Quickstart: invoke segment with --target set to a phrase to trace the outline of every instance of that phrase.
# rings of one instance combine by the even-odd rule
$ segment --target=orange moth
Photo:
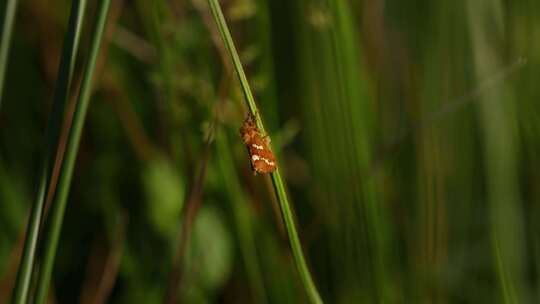
[[[274,156],[268,145],[269,141],[269,137],[263,137],[255,122],[253,117],[250,115],[244,122],[240,130],[240,134],[245,145],[246,145],[250,158],[251,164],[254,174],[261,173],[261,174],[270,173],[276,170],[276,161]]]

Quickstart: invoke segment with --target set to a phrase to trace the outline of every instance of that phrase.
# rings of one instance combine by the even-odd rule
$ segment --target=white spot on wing
[[[264,157],[260,156],[256,154],[253,154],[251,157],[251,158],[253,162],[260,161],[264,161],[264,162],[266,165],[274,167],[275,166],[275,162],[268,159]]]
[[[275,164],[274,162],[269,160],[265,158],[263,158],[264,162],[269,165],[272,166],[276,165]]]
[[[259,150],[263,150],[264,148],[262,145],[258,145],[254,143],[253,142],[252,147],[253,147]]]

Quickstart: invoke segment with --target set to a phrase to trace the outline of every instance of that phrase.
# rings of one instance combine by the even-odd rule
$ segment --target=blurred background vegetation
[[[540,77],[540,2],[536,0],[372,1],[320,0],[228,0],[221,3],[287,183],[306,257],[317,287],[326,303],[540,303]],[[293,260],[268,176],[254,176],[237,130],[248,113],[205,0],[147,1],[113,1],[96,75],[95,88],[81,141],[52,279],[51,303],[163,303],[169,285],[174,283],[181,303],[307,303]],[[14,285],[30,206],[35,197],[44,131],[50,112],[60,54],[71,2],[32,0],[19,2],[0,111],[0,303],[7,303]],[[82,58],[88,54],[90,23],[86,18],[74,83],[80,80]],[[184,220],[192,223],[185,257],[178,262]],[[175,285],[174,271],[181,268],[181,279]],[[1,2],[0,16],[4,16],[6,0]]]

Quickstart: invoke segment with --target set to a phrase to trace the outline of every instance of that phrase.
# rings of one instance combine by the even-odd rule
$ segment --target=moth
[[[258,173],[262,174],[266,173],[270,173],[276,170],[276,162],[275,157],[269,147],[269,137],[265,136],[263,137],[255,122],[254,118],[250,115],[244,122],[240,130],[240,134],[249,154],[252,168],[255,175]]]

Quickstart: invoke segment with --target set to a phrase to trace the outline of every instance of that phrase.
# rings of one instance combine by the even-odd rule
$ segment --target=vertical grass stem
[[[50,217],[46,227],[46,236],[45,234],[43,265],[39,272],[38,282],[35,303],[40,304],[44,303],[47,295],[51,275],[65,210],[75,162],[81,135],[90,99],[97,57],[99,52],[108,12],[110,5],[110,0],[102,0],[99,5],[95,27],[93,33],[89,57],[83,77],[81,88],[74,115],[72,128],[70,129],[64,162],[60,173],[58,189],[52,203]]]
[[[278,168],[271,176],[273,184],[280,206],[283,219],[289,239],[294,259],[300,275],[302,282],[310,300],[313,303],[323,303],[313,281],[305,260],[292,213],[291,209],[280,172]],[[257,125],[263,134],[266,134],[260,115],[240,60],[220,6],[217,0],[208,0],[213,15],[225,44],[227,48],[240,81],[241,87],[243,92],[251,115],[255,117]]]
[[[68,30],[65,36],[62,54],[60,62],[54,97],[54,101],[46,131],[43,152],[43,161],[41,165],[36,199],[31,208],[26,237],[13,295],[12,302],[18,304],[26,303],[28,299],[30,282],[34,267],[37,242],[41,224],[41,219],[46,196],[46,192],[49,187],[53,159],[57,148],[61,124],[73,74],[80,37],[82,22],[85,14],[86,0],[80,0],[73,3],[68,24]]]

